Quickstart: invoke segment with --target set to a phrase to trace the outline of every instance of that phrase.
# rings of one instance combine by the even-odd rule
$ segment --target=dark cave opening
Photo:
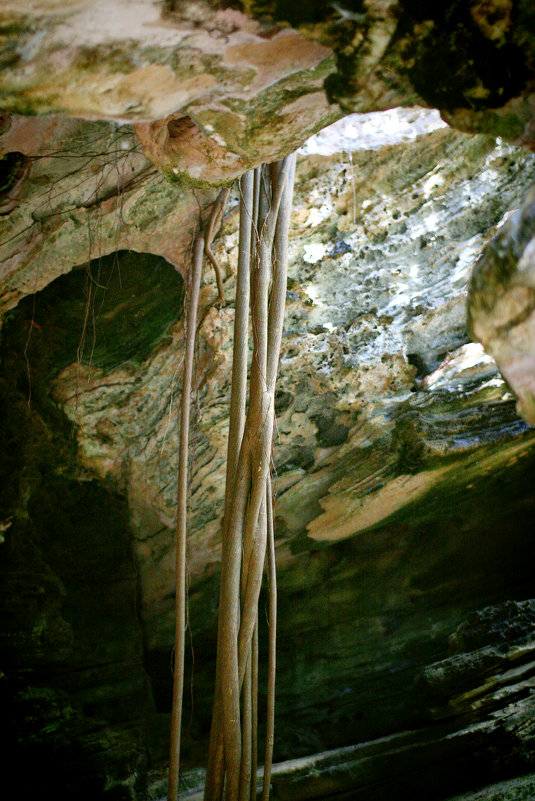
[[[54,281],[45,290],[25,299],[5,320],[0,347],[0,521],[10,521],[0,548],[2,677],[0,690],[6,715],[4,756],[12,787],[27,796],[46,790],[61,799],[132,798],[141,792],[152,747],[155,711],[149,679],[145,667],[136,560],[132,547],[127,501],[112,483],[95,480],[77,466],[76,426],[67,419],[52,396],[51,381],[60,370],[78,359],[106,372],[124,363],[141,361],[165,338],[182,313],[183,280],[173,267],[160,257],[123,251],[94,261]],[[123,784],[126,776],[139,775],[138,782]]]

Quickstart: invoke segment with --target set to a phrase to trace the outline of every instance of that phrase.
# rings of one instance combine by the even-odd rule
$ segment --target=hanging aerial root
[[[175,626],[175,633],[172,712],[171,719],[168,801],[175,801],[178,796],[183,692],[184,678],[184,664],[186,617],[186,544],[189,426],[191,395],[196,327],[204,245],[204,238],[200,235],[195,242],[191,278],[191,286],[186,325],[186,348],[184,360],[180,425],[179,458],[177,504],[176,557]]]
[[[273,192],[278,217],[274,225],[267,217],[266,224],[270,239],[267,244],[274,242],[272,285],[268,304],[262,293],[255,294],[256,305],[253,309],[253,335],[257,325],[255,354],[251,370],[251,388],[250,411],[247,422],[250,426],[249,434],[255,468],[252,474],[251,489],[243,537],[244,566],[247,590],[243,599],[242,618],[239,635],[239,653],[240,675],[255,623],[265,555],[267,534],[265,526],[258,526],[258,517],[260,506],[265,500],[271,454],[274,417],[274,400],[276,376],[280,351],[287,280],[287,242],[281,229],[288,227],[293,178],[294,162],[291,157],[284,164],[272,170]],[[263,278],[262,273],[263,263],[261,259],[257,270],[259,285]],[[257,422],[254,417],[257,413],[261,419]]]
[[[251,743],[252,758],[251,763],[251,774],[250,801],[256,801],[257,795],[257,781],[256,783],[257,769],[258,733],[258,618],[254,630],[251,651],[251,708],[252,712],[251,716],[252,720]]]
[[[222,272],[221,268],[214,255],[211,248],[213,241],[219,230],[222,223],[224,210],[230,192],[230,188],[224,188],[220,192],[214,203],[210,217],[204,233],[204,251],[214,269],[218,291],[218,299],[220,304],[224,305],[225,300],[224,296]]]
[[[242,747],[240,771],[239,796],[239,801],[249,801],[251,781],[252,777],[252,697],[251,654],[249,651],[242,687]]]
[[[253,172],[247,172],[240,180],[240,226],[234,326],[233,363],[230,408],[230,419],[227,458],[225,508],[223,520],[223,530],[225,530],[234,491],[234,484],[239,451],[243,434],[246,411],[247,387],[248,329],[250,283],[249,270],[251,255],[251,236],[253,228],[253,204],[254,176]],[[218,672],[216,679],[214,707],[208,760],[205,796],[213,801],[218,801],[222,798],[224,775],[224,761],[222,727],[222,703],[220,685],[220,676]],[[218,651],[223,646],[218,644]]]
[[[276,637],[277,613],[276,570],[273,513],[273,504],[271,478],[269,478],[266,491],[268,542],[269,607],[269,634],[268,657],[268,674],[266,724],[266,738],[264,768],[262,796],[262,801],[268,801],[269,797],[274,743],[275,693],[276,663]]]
[[[252,801],[256,799],[258,646],[258,604],[263,570],[268,550],[270,614],[269,629],[268,709],[263,797],[268,798],[273,747],[276,606],[275,601],[275,560],[270,465],[274,424],[274,396],[282,333],[286,284],[288,229],[296,157],[289,157],[268,169],[244,176],[241,183],[240,234],[228,455],[223,535],[216,685],[205,793],[205,801],[220,801],[224,791],[227,801]],[[247,306],[250,310],[253,347],[247,413],[245,407],[247,382],[246,369],[248,349]]]

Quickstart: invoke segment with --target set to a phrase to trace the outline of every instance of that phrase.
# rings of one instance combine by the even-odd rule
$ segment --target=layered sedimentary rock
[[[0,307],[4,313],[21,299],[39,290],[72,268],[121,249],[151,252],[186,270],[184,255],[190,241],[197,203],[192,192],[171,186],[142,154],[140,145],[131,127],[102,122],[89,123],[55,116],[38,118],[10,116],[6,130],[0,136],[0,145],[5,154],[17,153],[30,164],[21,187],[13,193],[11,173],[7,174],[5,196],[11,205],[10,214],[0,218],[1,290]],[[203,202],[202,192],[197,198]]]
[[[471,614],[449,638],[449,657],[424,669],[419,684],[423,704],[433,724],[361,744],[278,765],[274,780],[274,797],[283,801],[317,798],[334,799],[400,798],[425,799],[430,795],[429,785],[440,786],[440,797],[445,797],[470,783],[481,784],[489,782],[498,770],[498,762],[507,763],[509,772],[531,770],[530,757],[533,741],[534,629],[533,602],[507,603]],[[512,798],[529,799],[533,790],[533,774],[517,786],[508,789]],[[509,797],[507,785],[480,792],[475,797],[488,799]]]
[[[431,665],[448,658],[448,638],[465,616],[483,607],[532,597],[531,536],[534,440],[493,360],[469,340],[466,322],[467,278],[487,241],[535,178],[535,163],[530,153],[485,136],[468,137],[440,127],[409,142],[371,150],[300,157],[292,226],[290,283],[277,406],[276,477],[280,612],[277,758],[281,760],[387,737],[386,751],[371,744],[380,773],[391,746],[416,755],[429,739],[431,756],[452,741],[460,760],[477,744],[485,755],[467,781],[476,783],[508,776],[509,752],[489,758],[496,741],[460,734],[464,707],[447,722],[432,718],[438,703],[420,689]],[[44,607],[24,602],[5,643],[19,642],[10,659],[6,689],[14,719],[26,711],[37,721],[14,748],[15,759],[47,744],[46,764],[58,766],[67,743],[53,732],[68,732],[92,758],[72,792],[81,793],[92,775],[91,792],[143,794],[147,761],[154,768],[164,760],[173,634],[173,536],[176,489],[177,416],[183,345],[183,281],[172,260],[187,278],[187,253],[198,212],[214,197],[164,184],[134,147],[125,158],[133,161],[135,181],[114,186],[112,176],[123,175],[82,138],[78,186],[72,152],[62,156],[51,200],[57,234],[38,238],[35,260],[23,246],[24,269],[10,273],[38,290],[7,315],[3,336],[4,453],[18,454],[4,462],[4,566],[18,577],[5,602],[27,597],[46,580]],[[230,213],[214,248],[224,270],[227,305],[219,310],[213,274],[206,269],[202,291],[193,416],[189,609],[193,635],[194,722],[184,745],[186,764],[202,764],[211,704],[232,321],[233,268],[237,246],[236,218]],[[24,220],[33,220],[30,203],[10,213],[24,242]],[[38,207],[44,203],[35,171],[28,180]],[[83,612],[96,622],[91,637],[78,620]],[[101,122],[106,136],[127,134]],[[93,697],[86,685],[86,670],[96,683]],[[21,280],[7,307],[26,290]],[[48,139],[42,152],[63,152]],[[96,211],[82,202],[97,197]],[[82,563],[84,580],[72,578]],[[453,793],[471,785],[449,786]],[[529,769],[520,759],[516,772]],[[229,209],[239,200],[234,189]]]
[[[489,352],[496,358],[502,373],[513,389],[518,399],[518,412],[531,424],[535,424],[534,318],[535,292],[535,193],[531,188],[521,208],[515,212],[492,241],[477,266],[471,280],[470,305],[470,322],[474,337],[482,341]]]
[[[424,668],[416,683],[423,712],[422,725],[370,741],[279,763],[273,771],[273,798],[277,801],[325,800],[410,799],[447,798],[453,801],[496,801],[500,799],[531,801],[535,781],[530,760],[533,746],[534,627],[535,617],[533,601],[507,602],[470,614],[449,637],[449,656]],[[487,785],[479,791],[451,799],[451,794],[469,785],[476,786]],[[524,777],[488,785],[496,776],[527,773]],[[202,789],[194,787],[187,796],[190,801],[202,801]],[[202,774],[192,771],[186,778],[193,786],[202,780]]]
[[[4,110],[21,114],[66,113],[74,117],[139,122],[139,135],[150,158],[171,177],[214,183],[234,178],[252,164],[279,158],[344,111],[370,112],[414,103],[439,108],[454,125],[465,130],[490,132],[532,146],[535,58],[533,47],[535,23],[530,1],[495,0],[468,4],[453,0],[432,8],[413,0],[373,0],[338,3],[314,2],[294,7],[276,2],[216,3],[202,0],[174,3],[85,0],[66,5],[41,0],[23,8],[15,1],[2,4],[0,80]]]
[[[208,2],[165,4],[151,0],[100,2],[89,1],[64,6],[41,1],[23,9],[16,3],[4,3],[1,39],[0,86],[3,110],[20,114],[67,114],[74,117],[139,123],[138,132],[148,154],[171,179],[213,184],[238,177],[252,164],[275,159],[299,146],[310,134],[342,115],[338,107],[328,101],[322,83],[335,66],[331,49],[307,39],[297,31],[266,21],[257,21],[235,8],[219,8]]]
[[[380,118],[345,119],[337,149],[328,130],[304,148],[299,161],[292,231],[286,325],[277,398],[276,487],[280,610],[277,760],[288,760],[273,775],[276,798],[443,798],[493,782],[502,783],[471,798],[530,798],[534,777],[503,783],[530,771],[533,757],[533,542],[535,443],[533,436],[533,222],[535,163],[528,150],[534,143],[535,20],[531,0],[424,3],[407,0],[299,4],[190,2],[37,0],[29,4],[3,2],[0,23],[0,221],[1,405],[0,564],[3,578],[0,687],[9,736],[5,760],[22,797],[49,789],[57,798],[128,800],[161,794],[170,704],[177,436],[184,335],[183,315],[192,238],[208,215],[217,190],[253,165],[285,155],[342,114],[405,107]],[[235,188],[215,251],[222,266],[227,304],[219,309],[212,271],[203,276],[193,411],[189,572],[193,717],[184,744],[185,767],[203,764],[211,706],[232,327],[238,193]],[[430,105],[466,136],[411,108]],[[408,131],[402,143],[383,135],[398,132],[402,121]]]

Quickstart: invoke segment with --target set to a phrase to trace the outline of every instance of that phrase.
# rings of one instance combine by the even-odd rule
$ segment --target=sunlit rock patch
[[[296,399],[279,416],[279,462],[282,474],[293,462],[285,456],[285,441],[299,430],[302,452],[315,451],[314,480],[320,498],[332,483],[330,495],[320,502],[328,507],[339,505],[342,517],[353,521],[335,535],[337,517],[317,517],[316,499],[308,506],[301,494],[300,467],[279,477],[282,491],[277,509],[290,530],[302,531],[303,512],[313,537],[347,536],[377,522],[411,498],[421,498],[443,474],[436,460],[431,471],[420,473],[429,455],[447,455],[483,441],[484,436],[454,434],[455,413],[471,404],[487,417],[497,437],[500,402],[504,410],[512,405],[511,396],[491,360],[481,355],[469,372],[466,362],[470,348],[466,326],[466,285],[471,269],[489,235],[515,201],[515,190],[508,191],[509,175],[514,174],[527,186],[534,176],[531,156],[486,138],[462,139],[449,130],[438,130],[402,147],[386,148],[373,153],[362,152],[304,159],[297,185],[297,196],[307,201],[306,212],[297,211],[286,333],[281,362],[280,391]],[[383,437],[385,445],[379,473],[371,462],[369,481],[346,479],[363,514],[361,525],[342,483],[335,478],[340,458],[347,474],[349,465],[367,461],[366,448]],[[321,448],[321,429],[308,417],[308,432],[302,421],[303,393],[329,412],[331,423],[345,439]],[[412,444],[396,445],[414,456],[407,460],[387,433],[401,426],[401,418],[430,420],[436,413],[437,419],[426,435],[413,425]],[[449,426],[439,423],[446,385],[451,406]],[[316,189],[314,176],[321,169],[329,176],[330,193]],[[299,364],[300,390],[292,393],[289,383]],[[508,437],[510,412],[505,412],[503,435]],[[391,490],[384,484],[393,479],[397,482]],[[361,463],[358,475],[367,476]],[[372,503],[375,511],[363,513]],[[374,487],[382,494],[374,499]],[[298,528],[295,510],[300,509]]]

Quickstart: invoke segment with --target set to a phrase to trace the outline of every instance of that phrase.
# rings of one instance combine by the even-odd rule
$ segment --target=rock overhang
[[[401,695],[423,649],[435,649],[471,605],[530,590],[527,560],[515,560],[529,549],[530,480],[533,473],[533,434],[515,414],[509,389],[487,359],[469,359],[465,319],[466,277],[488,237],[533,178],[529,154],[486,137],[464,138],[446,130],[433,133],[406,150],[310,158],[298,178],[292,275],[279,395],[278,486],[278,547],[286,622],[282,649],[283,748],[292,749],[292,724],[311,747],[323,747],[308,731],[316,714],[333,720],[328,736],[351,725],[356,738],[384,731],[385,721],[370,715],[357,687],[368,676]],[[228,105],[195,67],[183,77],[187,97],[165,96],[164,103],[185,103],[172,119],[155,123],[179,141],[190,130],[192,146],[207,141],[207,158],[188,175],[189,155],[178,146],[168,165],[179,170],[176,186],[165,181],[141,152],[130,125],[53,117],[13,118],[7,152],[37,154],[31,139],[40,126],[61,128],[62,167],[47,136],[3,223],[27,230],[3,264],[10,274],[5,309],[49,284],[57,275],[101,255],[129,249],[162,255],[187,277],[187,250],[199,207],[190,188],[197,182],[200,205],[206,208],[215,194],[209,185],[226,181],[242,168],[295,144],[342,112],[327,100],[322,85],[341,57],[301,44],[300,34],[224,12],[250,29],[226,29],[224,36],[238,36],[237,53],[222,59],[230,72],[236,58],[248,60],[246,77],[259,91],[254,100],[234,85]],[[178,321],[168,340],[141,365],[84,375],[79,409],[71,403],[76,370],[62,373],[54,388],[57,404],[78,424],[82,407],[90,412],[80,426],[78,443],[87,479],[127,494],[129,519],[142,589],[145,646],[166,661],[171,629],[174,426],[171,416],[183,332]],[[197,428],[192,603],[207,631],[215,619],[222,453],[227,423],[223,407],[233,307],[210,309],[215,293],[211,276],[206,276],[202,302],[206,313],[201,326],[199,404],[204,411]],[[364,91],[357,76],[350,87],[363,93],[354,102],[362,111],[421,100],[406,78],[385,76],[372,60],[391,67],[392,39],[387,17],[396,4],[368,3],[367,8],[332,7],[338,32],[353,30],[353,49],[363,46],[352,67],[348,53],[344,69],[366,64],[372,78]],[[88,101],[106,104],[117,115],[132,65],[124,48],[110,44],[101,25],[88,30],[68,104],[91,79]],[[471,131],[486,130],[528,143],[532,104],[527,79],[519,96],[505,99],[504,110],[488,107],[484,96],[473,106],[448,109],[449,118]],[[204,30],[213,10],[191,3],[186,9],[188,45],[220,64],[221,29]],[[145,91],[167,88],[170,69],[160,51],[143,51],[135,73]],[[497,48],[510,36],[508,2],[493,4],[497,26],[487,32]],[[297,69],[277,80],[259,54],[272,50],[287,56]],[[423,4],[405,3],[403,14],[421,15],[420,56],[434,41]],[[231,218],[215,248],[227,268],[237,247]],[[328,680],[322,655],[327,642],[338,656],[339,671]],[[21,60],[37,58],[43,35],[28,39]],[[413,719],[392,695],[390,722]],[[127,121],[147,117],[148,99],[127,109]],[[317,64],[298,65],[301,45],[319,56]],[[91,15],[104,4],[78,3],[72,14]],[[203,174],[222,153],[232,166]],[[232,75],[217,71],[217,92],[225,92]],[[372,14],[374,32],[366,40],[364,13]],[[354,601],[343,598],[348,583],[360,588]],[[348,643],[364,656],[359,666],[351,662]],[[447,194],[457,177],[458,207]],[[529,64],[530,42],[516,35]],[[525,30],[530,18],[522,3],[519,14]],[[43,13],[59,13],[55,4],[41,3]],[[138,426],[144,421],[151,430],[146,443]],[[158,70],[149,69],[143,58],[158,60]],[[167,115],[168,107],[156,106],[154,115]],[[318,178],[325,169],[329,175],[325,188]],[[107,8],[111,20],[120,3]],[[246,42],[259,44],[256,57]],[[430,626],[429,608],[438,614]]]

